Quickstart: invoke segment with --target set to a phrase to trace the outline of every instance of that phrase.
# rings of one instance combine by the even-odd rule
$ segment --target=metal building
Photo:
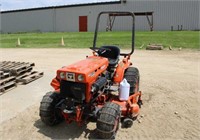
[[[103,2],[83,4],[70,5],[47,7],[15,10],[9,11],[1,11],[1,33],[26,32],[33,32],[37,31],[46,32],[62,32],[67,31],[71,32],[86,31],[94,31],[95,24],[98,13],[102,11],[130,11],[136,13],[136,30],[198,30],[200,29],[199,8],[200,4],[199,0],[159,0],[118,0],[114,1]],[[119,20],[113,25],[112,30],[129,30],[131,25],[129,20],[125,20],[120,17],[115,17],[115,20]],[[101,31],[105,31],[112,22],[114,17],[110,17],[106,16],[104,20],[101,20],[105,23],[100,28]]]

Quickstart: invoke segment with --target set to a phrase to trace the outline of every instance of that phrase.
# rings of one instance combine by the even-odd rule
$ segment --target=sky
[[[0,7],[1,11],[13,10],[20,9],[34,8],[41,7],[55,6],[64,5],[77,4],[86,3],[99,2],[112,1],[116,1],[114,0],[0,0]]]

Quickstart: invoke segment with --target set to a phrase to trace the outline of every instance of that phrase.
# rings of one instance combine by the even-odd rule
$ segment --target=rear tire
[[[55,125],[59,123],[63,120],[63,117],[60,109],[55,108],[56,104],[60,101],[59,95],[57,93],[49,92],[44,96],[43,97],[43,98],[40,105],[40,112],[39,114],[41,118],[42,122],[44,122],[46,125],[51,126]]]
[[[129,67],[125,72],[124,77],[130,85],[130,93],[129,91],[130,95],[134,94],[134,93],[139,91],[139,82],[140,78],[139,71],[137,68],[133,67]]]
[[[119,127],[120,117],[120,106],[117,104],[110,102],[109,102],[105,104],[99,112],[99,114],[97,120],[97,131],[99,138],[104,139],[114,139],[115,137],[115,135]]]

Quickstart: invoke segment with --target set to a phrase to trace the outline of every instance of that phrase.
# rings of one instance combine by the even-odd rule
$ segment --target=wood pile
[[[159,44],[149,44],[148,46],[147,44],[146,50],[163,50],[164,46],[163,48],[163,45]]]
[[[16,87],[17,87],[18,84],[27,84],[43,76],[43,72],[33,71],[33,67],[36,65],[33,63],[25,62],[5,61],[1,61],[0,64],[0,95],[7,91],[8,91]]]

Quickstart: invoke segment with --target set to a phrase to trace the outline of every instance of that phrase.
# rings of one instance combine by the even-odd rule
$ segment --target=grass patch
[[[77,32],[64,32],[62,33],[30,33],[8,34],[1,34],[1,41],[0,48],[16,48],[17,39],[20,38],[21,44],[20,48],[87,48],[92,47],[93,43],[93,39],[94,33],[90,32],[81,33]],[[173,48],[180,48],[178,47],[193,49],[199,49],[199,32],[197,31],[172,31],[174,32],[168,31],[154,31],[152,32],[136,32],[135,44],[136,48],[138,48],[142,45],[144,44],[145,46],[149,44],[161,44],[165,47],[169,47],[170,44]],[[131,33],[129,32],[99,32],[98,37],[97,46],[106,45],[115,45],[120,46],[124,48],[126,48],[130,47],[131,43]],[[63,37],[65,42],[65,46],[60,46],[61,38],[62,37]]]

